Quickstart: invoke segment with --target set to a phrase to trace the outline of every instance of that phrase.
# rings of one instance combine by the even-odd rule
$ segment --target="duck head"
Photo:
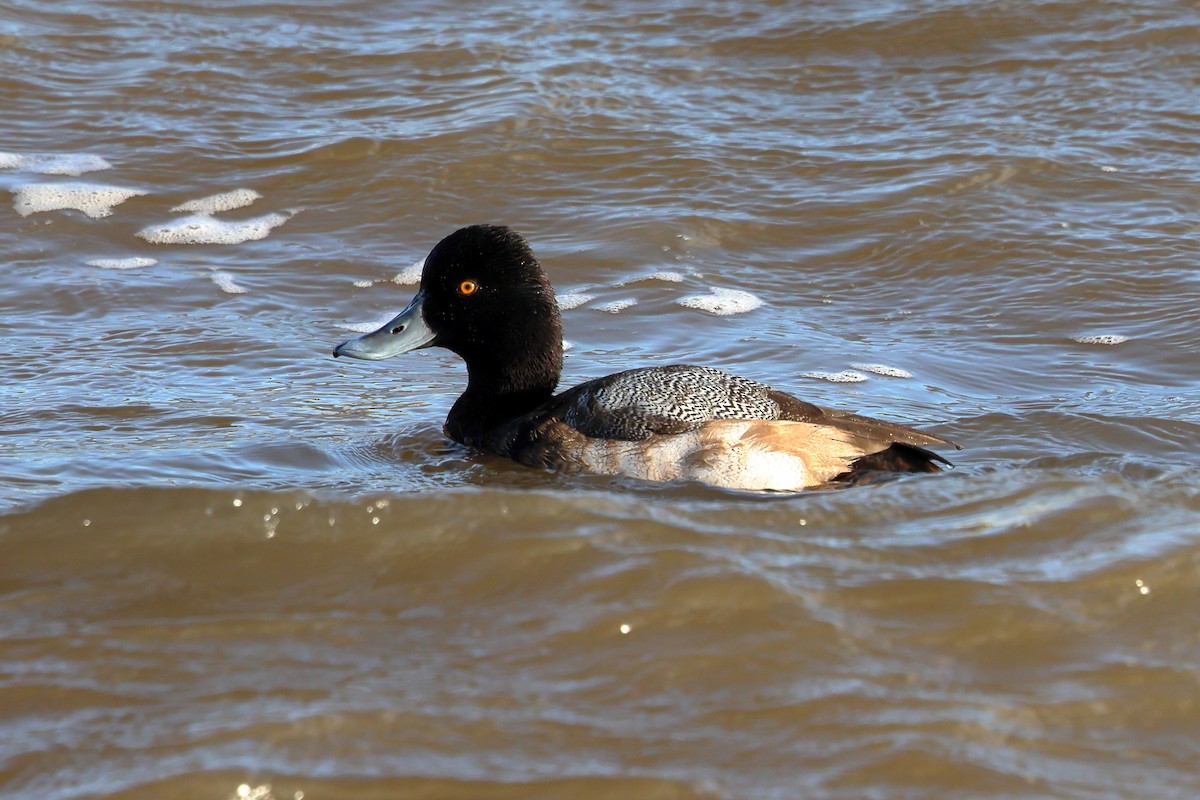
[[[434,346],[449,349],[466,361],[471,388],[497,393],[544,389],[547,382],[552,393],[562,368],[562,327],[552,286],[525,239],[503,226],[477,225],[460,229],[438,243],[425,260],[419,290],[403,311],[379,329],[336,346],[332,355],[377,361],[421,348]]]

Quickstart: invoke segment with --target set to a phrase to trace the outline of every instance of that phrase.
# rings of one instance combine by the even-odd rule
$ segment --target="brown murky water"
[[[9,357],[0,395],[0,796],[18,798],[1189,798],[1200,796],[1200,279],[1200,8],[1167,2],[702,4],[110,2],[10,0],[0,10],[0,324]],[[822,402],[924,426],[967,444],[953,472],[838,492],[772,497],[539,473],[446,443],[439,427],[465,376],[452,355],[430,350],[382,364],[333,362],[330,346],[401,309],[412,293],[412,267],[446,232],[469,222],[508,223],[529,237],[564,299],[568,384],[635,365],[686,361],[724,368]]]

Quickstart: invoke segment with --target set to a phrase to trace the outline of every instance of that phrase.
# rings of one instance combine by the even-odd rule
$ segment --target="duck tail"
[[[851,463],[847,471],[833,478],[833,482],[853,484],[868,482],[883,477],[888,473],[939,473],[946,467],[953,467],[952,463],[936,453],[917,446],[901,443],[894,443],[885,449],[862,456]]]

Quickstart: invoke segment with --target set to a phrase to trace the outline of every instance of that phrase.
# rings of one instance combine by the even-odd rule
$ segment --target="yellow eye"
[[[471,280],[463,280],[458,287],[458,292],[464,296],[468,296],[476,292],[479,288],[477,283]]]

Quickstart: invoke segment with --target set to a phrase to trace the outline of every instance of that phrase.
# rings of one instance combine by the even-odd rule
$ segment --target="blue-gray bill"
[[[419,291],[408,306],[394,318],[376,330],[338,345],[333,351],[333,357],[345,356],[367,360],[381,360],[432,345],[436,335],[425,322],[422,309],[424,293]]]

